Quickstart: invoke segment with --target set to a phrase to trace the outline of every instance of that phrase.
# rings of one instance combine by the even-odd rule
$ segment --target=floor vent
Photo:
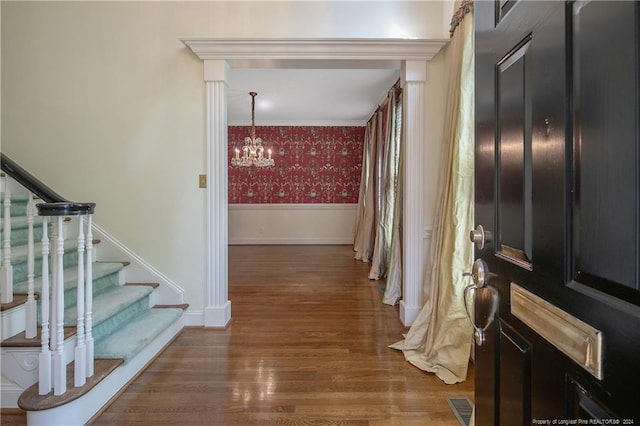
[[[461,426],[469,426],[472,413],[472,404],[468,397],[447,397],[446,399],[449,405],[459,422]]]

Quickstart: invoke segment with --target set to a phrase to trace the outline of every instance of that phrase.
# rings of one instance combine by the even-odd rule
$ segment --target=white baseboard
[[[204,311],[202,310],[196,311],[188,310],[183,314],[185,326],[204,326]]]

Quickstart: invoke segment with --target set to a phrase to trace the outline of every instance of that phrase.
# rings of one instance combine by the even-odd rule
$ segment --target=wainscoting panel
[[[229,223],[229,244],[234,245],[265,244],[352,244],[356,217],[357,204],[230,204],[228,213]]]

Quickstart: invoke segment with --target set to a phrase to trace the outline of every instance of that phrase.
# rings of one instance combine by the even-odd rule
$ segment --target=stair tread
[[[128,282],[124,284],[128,286],[149,286],[154,288],[158,288],[160,284],[158,283],[136,283]]]
[[[95,356],[101,358],[109,358],[124,359],[126,363],[130,359],[146,346],[171,324],[180,318],[183,314],[183,310],[178,308],[165,308],[161,309],[149,309],[141,314],[109,336],[96,343],[95,348]]]
[[[127,307],[146,297],[151,293],[153,289],[142,287],[134,287],[116,286],[94,296],[93,303],[93,327],[95,328],[101,323]],[[74,305],[71,309],[66,309],[64,321],[67,324],[72,325],[76,323],[76,310]]]
[[[37,335],[31,339],[26,339],[24,331],[2,341],[0,344],[1,347],[41,347],[41,329],[39,326],[37,330]],[[76,327],[64,327],[64,340],[70,337],[75,335],[77,330]]]
[[[74,387],[74,362],[67,365],[66,373],[67,381],[67,392],[59,396],[55,396],[52,391],[46,395],[39,395],[39,383],[34,384],[23,392],[18,401],[18,404],[21,409],[29,411],[39,411],[54,408],[66,404],[79,398],[90,391],[122,363],[122,359],[95,359],[94,366],[94,375],[88,379],[83,387]]]
[[[9,310],[15,307],[23,304],[26,303],[27,299],[27,294],[16,294],[14,291],[13,297],[13,301],[8,303],[2,303],[0,306],[0,312],[8,311]]]
[[[188,310],[189,304],[173,304],[171,305],[154,305],[153,308],[157,309],[176,308],[181,309],[184,311]]]

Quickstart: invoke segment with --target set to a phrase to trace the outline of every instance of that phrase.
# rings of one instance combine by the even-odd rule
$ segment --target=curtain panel
[[[374,226],[375,212],[375,199],[374,195],[375,189],[375,170],[373,162],[377,148],[377,114],[374,114],[367,124],[363,150],[362,167],[354,237],[354,245],[355,259],[366,262],[370,262],[373,252],[373,244],[375,240],[375,230]]]
[[[399,301],[401,285],[401,258],[399,237],[401,233],[401,166],[402,114],[402,91],[398,82],[389,92],[382,104],[370,119],[367,126],[362,164],[362,172],[354,240],[355,259],[371,263],[369,279],[378,280],[387,277],[387,283],[383,302],[392,305]]]
[[[445,49],[450,70],[448,86],[448,95],[443,136],[448,147],[444,152],[445,158],[442,164],[446,164],[439,179],[439,193],[433,236],[427,260],[427,266],[423,287],[423,307],[403,340],[390,346],[395,349],[402,350],[406,359],[418,368],[435,373],[445,383],[452,384],[466,379],[471,349],[473,330],[465,310],[463,291],[468,283],[461,274],[469,269],[473,261],[473,247],[468,240],[468,231],[473,228],[473,208],[474,102],[474,60],[473,1],[465,0],[459,6],[452,22],[452,41]]]

